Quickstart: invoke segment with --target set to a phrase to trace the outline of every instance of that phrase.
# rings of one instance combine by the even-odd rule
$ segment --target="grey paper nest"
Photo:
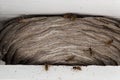
[[[74,20],[70,20],[69,18],[65,18],[60,16],[53,16],[51,17],[35,17],[19,19],[12,20],[8,22],[4,25],[4,29],[1,30],[0,37],[0,45],[1,57],[6,63],[7,64],[50,64],[72,65],[76,64],[79,65],[119,65],[120,63],[120,22],[109,18],[103,17],[89,17],[77,18]]]

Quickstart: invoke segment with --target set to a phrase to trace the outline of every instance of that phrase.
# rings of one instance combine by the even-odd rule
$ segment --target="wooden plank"
[[[120,66],[83,66],[82,65],[81,70],[77,70],[73,69],[73,66],[50,66],[47,72],[45,69],[45,66],[43,65],[36,66],[32,65],[31,66],[19,65],[14,66],[10,65],[2,65],[4,66],[0,66],[0,80],[120,80],[120,75],[119,77],[120,71]]]

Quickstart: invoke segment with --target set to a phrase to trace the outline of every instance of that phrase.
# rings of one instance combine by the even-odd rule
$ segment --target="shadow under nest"
[[[36,65],[48,64],[55,65],[84,65],[82,66],[91,65],[119,65],[120,63],[120,22],[117,20],[111,18],[100,16],[88,16],[81,15],[83,16],[72,14],[67,14],[63,15],[46,16],[32,15],[28,15],[20,17],[19,17],[6,21],[3,26],[4,27],[0,32],[0,58],[6,62],[6,64],[17,64]]]

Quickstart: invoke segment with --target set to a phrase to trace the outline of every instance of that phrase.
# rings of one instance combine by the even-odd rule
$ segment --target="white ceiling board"
[[[100,15],[111,16],[115,17],[120,18],[120,0],[0,0],[0,17],[9,17],[7,18],[20,15],[25,14],[54,14],[71,13],[85,14]]]

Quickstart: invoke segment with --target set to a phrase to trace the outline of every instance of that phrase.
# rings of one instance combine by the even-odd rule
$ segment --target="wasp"
[[[64,14],[64,18],[68,19],[72,21],[74,21],[77,17],[77,15],[70,13],[66,13],[68,14]]]
[[[64,60],[68,62],[69,61],[73,61],[75,57],[76,56],[69,56],[68,59]]]
[[[47,64],[45,64],[45,70],[48,71],[49,69],[49,65]]]
[[[73,69],[76,70],[82,70],[80,66],[74,66]]]
[[[93,55],[93,51],[91,47],[86,50],[83,51],[87,51],[87,52],[91,57]]]
[[[109,40],[106,42],[106,45],[111,45],[113,43],[113,39]]]
[[[90,55],[92,56],[93,54],[92,48],[89,48]]]
[[[17,18],[17,21],[21,23],[21,22],[25,23],[26,21],[24,16],[21,16]]]

